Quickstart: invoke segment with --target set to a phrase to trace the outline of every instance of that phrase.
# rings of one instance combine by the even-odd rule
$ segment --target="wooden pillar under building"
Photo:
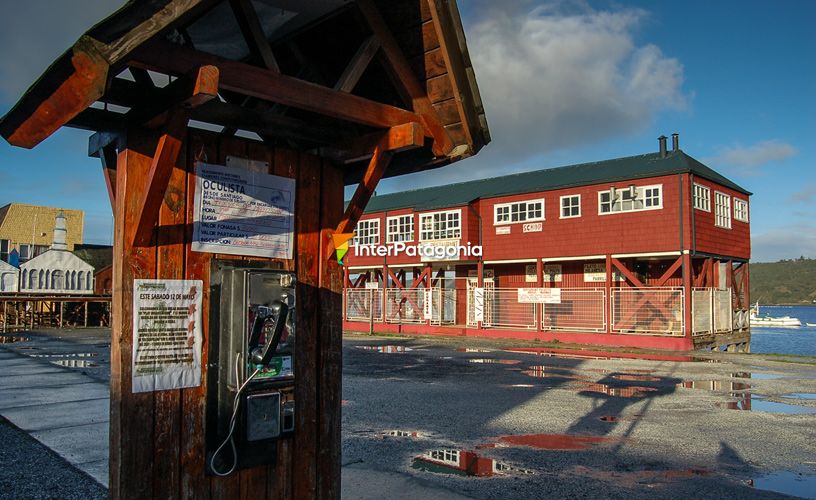
[[[693,274],[691,254],[685,253],[682,256],[682,271],[684,295],[684,336],[689,338],[692,337],[693,326],[692,323],[692,293],[693,289],[692,284],[692,272]]]
[[[612,291],[613,265],[611,255],[606,255],[605,262],[606,273],[605,288],[605,295],[606,299],[604,309],[610,312],[609,313],[606,323],[606,333],[612,333],[612,317],[615,311],[611,311],[612,297],[611,295]]]
[[[88,324],[88,312],[89,304],[88,300],[84,300],[84,309],[83,326],[87,328]]]
[[[341,293],[343,278],[338,263],[323,259],[331,230],[336,227],[343,213],[343,171],[324,159],[233,137],[219,136],[201,131],[187,131],[182,138],[183,146],[174,165],[155,220],[147,221],[152,229],[147,243],[138,244],[133,237],[140,223],[141,204],[158,139],[155,133],[131,130],[126,147],[119,153],[116,172],[113,316],[112,323],[110,472],[110,498],[339,498],[340,469],[340,423]],[[242,257],[241,262],[270,262],[281,269],[296,271],[298,281],[295,314],[297,329],[294,369],[295,432],[279,441],[276,464],[245,469],[223,478],[206,475],[204,425],[209,342],[217,340],[207,318],[219,305],[209,303],[210,265],[216,254],[194,252],[191,247],[195,189],[194,163],[197,156],[223,165],[227,155],[270,163],[270,173],[296,179],[294,259],[276,260]],[[202,379],[199,387],[140,393],[132,393],[133,303],[134,279],[203,280],[204,295],[202,305],[203,332]]]

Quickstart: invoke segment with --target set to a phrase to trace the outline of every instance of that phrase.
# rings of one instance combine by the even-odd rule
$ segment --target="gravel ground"
[[[462,341],[410,340],[391,338],[346,337],[344,354],[343,463],[378,471],[401,472],[473,498],[599,497],[622,498],[722,496],[733,498],[777,498],[783,495],[752,487],[752,482],[765,486],[764,476],[781,471],[802,472],[796,478],[816,486],[816,446],[816,415],[789,415],[728,409],[723,403],[760,405],[761,401],[784,401],[799,410],[816,412],[816,400],[790,400],[784,393],[816,393],[816,369],[813,365],[772,362],[763,357],[708,354],[699,362],[562,358],[502,351],[503,343],[466,341],[488,352],[458,352],[454,347]],[[590,436],[598,441],[579,450],[547,449],[512,444],[513,438],[541,434],[548,440]],[[467,451],[512,468],[483,478],[463,475],[462,463],[474,459]],[[438,451],[436,459],[414,460],[435,450],[448,450],[448,459],[461,461],[445,472],[438,465],[446,457]],[[383,345],[397,346],[390,354],[362,348]],[[477,468],[480,474],[494,472],[488,467]],[[502,361],[490,363],[471,359]],[[816,495],[814,486],[808,496]]]
[[[75,468],[62,458],[24,432],[16,428],[6,420],[0,417],[0,461],[0,499],[18,500],[29,499],[73,499],[90,500],[107,498],[107,490],[89,476]]]

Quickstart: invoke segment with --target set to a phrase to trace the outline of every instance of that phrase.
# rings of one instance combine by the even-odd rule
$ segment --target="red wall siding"
[[[709,187],[711,199],[711,211],[707,212],[699,209],[691,209],[695,227],[694,235],[695,251],[745,259],[749,259],[751,250],[750,241],[750,223],[739,221],[733,217],[734,205],[734,197],[738,198],[748,202],[749,206],[749,221],[750,219],[750,201],[748,196],[733,190],[721,186],[705,179],[695,178],[693,182]],[[715,226],[715,190],[727,194],[731,197],[731,228],[729,229]]]

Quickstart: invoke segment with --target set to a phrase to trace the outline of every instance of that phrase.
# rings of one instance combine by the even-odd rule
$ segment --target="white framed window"
[[[599,215],[614,213],[662,209],[662,185],[651,185],[647,186],[633,186],[629,188],[611,189],[598,192],[599,208]]]
[[[747,200],[740,199],[735,197],[733,200],[734,202],[734,219],[742,222],[749,223],[749,208]]]
[[[414,239],[414,218],[413,214],[391,217],[387,217],[387,243],[402,242],[412,242]]]
[[[353,239],[353,245],[375,245],[379,244],[380,223],[379,219],[368,219],[358,221],[355,231],[354,230],[355,235]]]
[[[424,241],[431,240],[456,239],[461,238],[461,210],[453,210],[448,211],[420,214],[420,240]]]
[[[709,212],[711,211],[711,207],[710,188],[696,183],[693,186],[693,208]]]
[[[581,216],[581,196],[579,195],[560,196],[560,208],[561,206],[560,218],[572,218]]]
[[[731,199],[728,194],[715,191],[715,226],[728,229],[731,229]]]
[[[494,205],[494,224],[506,224],[520,222],[540,221],[544,219],[544,199],[537,199],[518,202],[499,204]]]

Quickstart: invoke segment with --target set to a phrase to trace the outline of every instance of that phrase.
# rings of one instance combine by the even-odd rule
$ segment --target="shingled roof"
[[[537,192],[610,182],[615,182],[676,174],[690,173],[747,195],[751,193],[682,151],[670,151],[663,159],[658,152],[640,155],[540,170],[401,192],[372,197],[364,212],[369,213],[408,208],[427,210],[464,205],[476,199]]]

